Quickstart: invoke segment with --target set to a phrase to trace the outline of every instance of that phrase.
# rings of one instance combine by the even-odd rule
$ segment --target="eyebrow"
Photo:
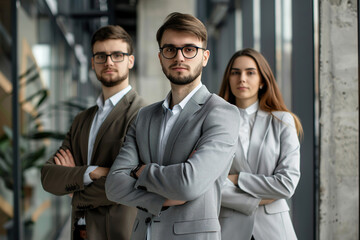
[[[197,47],[197,45],[193,43],[187,43],[189,44],[184,44],[183,47],[193,46]],[[167,47],[177,47],[173,44],[164,44],[162,47],[162,48]]]
[[[114,52],[110,52],[110,54],[117,53],[125,53],[122,51],[112,51]],[[93,54],[108,54],[105,52],[96,52]]]
[[[248,68],[244,69],[248,71],[249,70],[258,70],[255,68],[249,67],[251,68]],[[229,70],[241,70],[239,68],[235,68],[233,67]]]

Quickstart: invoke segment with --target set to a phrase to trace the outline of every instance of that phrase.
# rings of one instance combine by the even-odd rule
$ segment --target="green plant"
[[[28,114],[28,121],[26,121],[26,133],[21,134],[19,138],[19,155],[21,166],[22,185],[24,186],[24,173],[31,168],[39,168],[43,165],[47,146],[43,140],[48,138],[60,140],[64,139],[65,133],[54,131],[45,131],[39,130],[42,123],[41,119],[45,114],[43,113],[50,113],[49,108],[55,110],[66,106],[66,110],[75,109],[81,110],[85,108],[81,104],[71,101],[62,102],[56,106],[51,106],[41,112],[40,107],[45,103],[48,97],[48,89],[43,88],[35,91],[26,98],[26,99],[19,103],[20,109],[24,104],[31,103],[36,110],[37,114],[35,115]],[[8,126],[2,126],[4,134],[0,138],[0,178],[2,178],[7,188],[11,190],[13,189],[13,149],[12,145],[13,139],[12,129]],[[20,75],[20,79],[26,78],[25,84],[20,87],[34,83],[40,76],[35,65],[27,70],[24,74]]]

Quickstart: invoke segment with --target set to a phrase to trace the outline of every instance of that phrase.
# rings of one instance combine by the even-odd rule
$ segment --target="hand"
[[[237,174],[229,174],[228,177],[228,179],[232,182],[237,186],[238,184],[238,179],[239,175]]]
[[[92,180],[96,180],[104,176],[107,176],[110,169],[109,168],[101,167],[97,167],[96,169],[91,172],[90,173],[89,175]]]
[[[262,199],[260,203],[258,204],[261,205],[266,205],[271,203],[275,201],[275,199]]]
[[[71,153],[70,150],[66,149],[65,151],[62,149],[60,149],[54,158],[56,165],[59,165],[69,167],[75,167],[75,162]]]
[[[164,207],[174,206],[181,205],[185,204],[186,202],[187,201],[175,200],[167,199],[163,204]]]
[[[143,165],[137,170],[136,175],[138,179],[139,177],[146,166],[147,165]]]

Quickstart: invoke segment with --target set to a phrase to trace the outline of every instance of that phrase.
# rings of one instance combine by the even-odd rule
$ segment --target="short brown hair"
[[[185,14],[177,12],[173,12],[166,17],[165,21],[162,26],[158,29],[156,36],[159,46],[160,47],[162,37],[164,32],[169,29],[176,31],[188,32],[189,33],[193,34],[199,38],[203,43],[203,47],[206,48],[207,44],[207,32],[206,28],[202,22],[200,20],[193,16],[189,14]]]
[[[133,43],[132,39],[128,33],[120,26],[116,25],[109,25],[102,27],[95,32],[92,37],[91,42],[91,48],[93,51],[93,47],[96,41],[104,41],[110,39],[119,39],[124,41],[128,46],[128,53],[132,55],[133,53]]]

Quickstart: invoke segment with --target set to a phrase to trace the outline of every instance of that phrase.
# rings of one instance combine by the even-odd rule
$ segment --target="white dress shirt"
[[[250,139],[252,130],[254,124],[257,111],[258,111],[259,103],[257,100],[255,103],[245,109],[239,108],[240,114],[240,122],[239,135],[245,158],[247,159],[248,152]]]

